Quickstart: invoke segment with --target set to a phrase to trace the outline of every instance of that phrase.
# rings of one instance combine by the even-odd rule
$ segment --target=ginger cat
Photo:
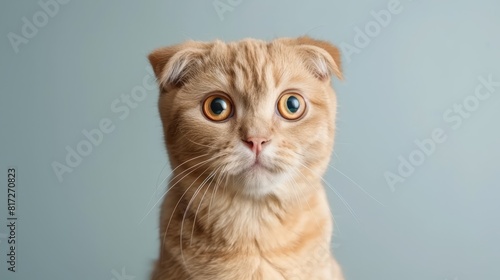
[[[329,43],[305,37],[276,39],[270,42],[248,39],[230,43],[189,41],[178,45],[157,49],[148,56],[160,86],[159,109],[169,158],[173,171],[167,195],[161,207],[160,230],[160,255],[150,279],[235,280],[256,279],[275,280],[285,279],[324,280],[343,280],[342,271],[330,252],[332,219],[321,178],[327,167],[333,147],[335,127],[336,99],[330,80],[333,74],[341,79],[340,55],[338,49]]]

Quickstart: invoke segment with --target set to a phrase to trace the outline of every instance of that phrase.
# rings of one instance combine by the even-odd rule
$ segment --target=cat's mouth
[[[251,172],[266,172],[273,173],[273,168],[268,165],[263,159],[259,157],[255,157],[255,159],[251,161],[250,162],[248,166],[244,169],[244,171]]]
[[[248,169],[250,170],[267,169],[267,167],[262,164],[257,158],[250,166]]]
[[[236,185],[244,187],[238,189],[248,193],[248,194],[260,196],[273,192],[274,187],[281,185],[283,181],[287,178],[286,173],[280,167],[275,165],[274,161],[268,157],[264,157],[257,159],[254,157],[238,167],[239,171],[235,173]]]
[[[250,178],[263,177],[267,177],[271,178],[280,174],[284,172],[282,164],[278,165],[272,153],[268,152],[266,153],[256,154],[252,154],[248,153],[241,156],[239,163],[233,170],[233,174],[237,174],[245,177],[250,176]]]

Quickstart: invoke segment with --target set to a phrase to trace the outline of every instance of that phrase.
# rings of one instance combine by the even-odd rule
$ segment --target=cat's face
[[[212,178],[214,186],[223,182],[240,194],[255,196],[284,192],[292,185],[306,181],[305,177],[318,177],[322,175],[329,160],[333,144],[336,108],[335,94],[330,84],[331,73],[341,76],[338,50],[330,44],[304,37],[296,39],[280,39],[268,42],[250,39],[228,44],[218,41],[206,43],[192,42],[156,50],[149,56],[161,88],[159,107],[172,168],[178,167],[203,178]]]

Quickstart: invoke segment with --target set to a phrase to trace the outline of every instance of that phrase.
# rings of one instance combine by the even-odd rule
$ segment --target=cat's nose
[[[271,140],[266,138],[260,137],[249,137],[246,139],[242,139],[243,141],[246,145],[248,147],[257,155],[259,155],[263,148],[264,144],[265,144]]]

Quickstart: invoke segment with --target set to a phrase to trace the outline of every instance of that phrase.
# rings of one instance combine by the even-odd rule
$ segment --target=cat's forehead
[[[293,79],[297,80],[300,64],[294,60],[293,52],[284,45],[274,42],[268,42],[252,39],[247,39],[236,42],[226,43],[218,41],[214,42],[207,60],[207,71],[214,73],[213,77],[217,84],[223,86],[229,90],[242,96],[247,100],[257,98],[261,99],[282,89],[286,83]]]
[[[342,79],[340,63],[340,54],[337,48],[328,42],[314,39],[304,36],[296,38],[279,38],[269,42],[253,39],[245,39],[240,41],[225,43],[221,41],[206,42],[192,41],[155,50],[148,57],[163,92],[172,91],[182,91],[199,92],[220,85],[242,93],[263,94],[270,87],[277,87],[293,79],[298,79],[319,86],[319,81],[326,85],[333,74]]]

